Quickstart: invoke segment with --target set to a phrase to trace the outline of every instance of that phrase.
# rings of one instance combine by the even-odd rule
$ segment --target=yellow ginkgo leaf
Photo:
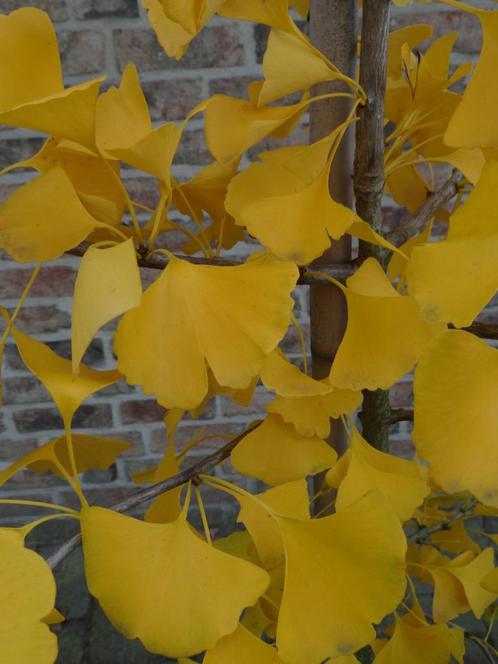
[[[126,203],[121,187],[116,181],[119,174],[119,165],[117,161],[107,161],[95,155],[75,144],[65,140],[48,139],[38,153],[31,158],[14,166],[32,168],[44,173],[58,166],[62,167],[71,181],[83,204],[91,215],[101,221],[115,225],[120,222]],[[98,214],[98,207],[89,203],[96,200],[101,201],[107,201],[112,209],[110,217],[101,218]]]
[[[446,558],[431,547],[424,547],[417,553],[411,551],[408,558],[411,573],[427,581],[434,582],[433,618],[436,623],[445,623],[459,615],[471,611],[479,619],[490,604],[496,599],[495,595],[482,587],[481,582],[494,567],[494,560],[493,549],[489,548],[483,551],[477,556],[468,551],[452,559]]]
[[[329,176],[331,136],[311,145],[294,148],[283,148],[260,156],[264,161],[252,165],[233,179],[228,189],[226,208],[239,225],[246,226],[247,230],[277,256],[304,265],[319,257],[330,245],[330,238],[338,239],[346,232],[356,218],[354,212],[333,200],[329,191]]]
[[[55,625],[60,624],[65,621],[65,618],[55,607],[43,620],[44,623],[48,625]]]
[[[307,105],[307,100],[291,105],[266,107],[258,108],[253,100],[245,100],[223,95],[215,95],[207,101],[205,114],[206,128],[206,142],[211,153],[216,160],[222,163],[231,163],[242,156],[244,152],[264,138],[274,133],[304,112]]]
[[[57,657],[57,638],[43,621],[54,608],[56,589],[55,581],[51,571],[44,559],[34,552],[25,548],[22,537],[16,532],[4,529],[0,531],[0,600],[6,609],[3,613],[0,628],[1,660],[6,664],[54,664]]]
[[[153,130],[137,143],[128,148],[115,149],[112,153],[114,157],[124,161],[131,166],[157,177],[169,187],[173,159],[182,135],[183,127],[172,123],[167,123]]]
[[[343,77],[331,64],[324,55],[311,44],[306,37],[297,31],[291,33],[285,30],[273,29],[270,33],[263,61],[263,72],[265,80],[258,96],[258,105],[263,106],[287,95],[303,90],[308,90],[313,86],[321,82],[328,81]]]
[[[116,371],[99,372],[82,364],[77,378],[73,377],[71,361],[65,359],[56,354],[45,344],[15,329],[13,335],[20,354],[23,361],[32,373],[37,376],[47,389],[57,406],[64,421],[65,427],[69,428],[73,415],[81,404],[92,394],[116,382],[121,379],[121,374]]]
[[[227,163],[213,162],[200,171],[190,180],[176,187],[173,192],[173,201],[178,210],[184,214],[193,215],[195,219],[202,220],[205,211],[211,219],[220,220],[226,215],[224,201],[228,185],[235,174],[237,161]]]
[[[73,372],[77,375],[81,360],[90,343],[99,329],[108,322],[140,304],[142,293],[140,275],[132,239],[107,249],[89,247],[81,261],[75,286],[72,316],[72,354]]]
[[[390,33],[388,47],[388,56],[387,71],[390,78],[399,79],[403,74],[402,48],[404,44],[408,44],[410,49],[414,48],[424,41],[431,38],[433,31],[432,25],[427,24],[412,24],[404,27]]]
[[[489,547],[483,551],[468,564],[451,568],[451,573],[459,580],[463,587],[470,608],[477,618],[481,618],[484,611],[496,600],[496,593],[490,592],[482,585],[482,580],[494,570],[494,552],[493,548]]]
[[[66,138],[92,149],[94,148],[94,123],[95,105],[102,78],[64,89],[61,66],[55,33],[48,14],[36,8],[26,7],[0,17],[0,88],[0,123],[36,130],[61,138]]]
[[[342,414],[354,412],[361,404],[363,396],[360,391],[345,390],[338,388],[334,388],[326,395],[287,397],[277,396],[267,407],[267,412],[279,415],[286,422],[293,425],[298,433],[304,436],[315,436],[326,439],[330,433],[330,418],[338,419]]]
[[[204,664],[234,664],[235,661],[239,664],[283,664],[281,659],[278,656],[277,650],[255,636],[243,626],[239,625],[235,632],[225,637],[218,642],[214,648],[206,653],[204,660]]]
[[[469,326],[498,290],[498,276],[496,268],[496,260],[498,256],[498,233],[494,236],[447,240],[414,248],[407,270],[408,291],[417,301],[426,320],[451,323],[457,327]]]
[[[143,0],[143,6],[148,12],[148,19],[157,36],[158,40],[168,56],[180,59],[187,50],[191,41],[215,13],[217,9],[226,0]]]
[[[130,383],[141,385],[147,393],[155,393],[160,404],[167,408],[194,409],[203,401],[208,391],[208,377],[206,361],[219,385],[240,389],[248,387],[252,379],[261,369],[265,356],[272,352],[286,332],[293,304],[290,294],[297,280],[298,272],[294,265],[262,256],[235,267],[199,266],[171,257],[169,264],[160,277],[145,293],[140,306],[126,314],[120,324],[115,343],[119,367]]]
[[[467,87],[462,100],[448,126],[444,141],[450,146],[457,147],[475,147],[494,148],[498,147],[498,130],[495,123],[493,110],[498,103],[498,86],[494,84],[494,72],[496,59],[498,55],[498,12],[480,10],[463,3],[458,3],[458,9],[470,12],[480,19],[483,35],[483,45],[480,57],[475,71]]]
[[[496,444],[498,425],[494,396],[498,387],[498,351],[472,335],[462,331],[450,330],[439,338],[422,358],[415,373],[414,385],[415,401],[415,422],[413,436],[419,456],[430,463],[430,474],[441,487],[449,494],[465,490],[471,491],[484,504],[498,507],[498,490],[496,479],[498,468],[498,448]],[[476,441],[475,445],[469,446],[468,440]]]
[[[282,538],[275,520],[271,516],[265,508],[261,506],[260,501],[282,516],[298,519],[309,519],[309,498],[306,481],[301,479],[297,481],[275,487],[263,493],[258,494],[254,500],[243,494],[237,494],[236,497],[241,506],[238,521],[244,524],[251,536],[259,557],[266,570],[273,570],[284,562],[284,550]]]
[[[287,397],[313,396],[329,394],[333,388],[329,383],[317,381],[306,375],[296,366],[287,361],[284,355],[277,349],[265,358],[264,364],[260,372],[261,379],[266,388],[274,391],[278,394]]]
[[[144,516],[145,521],[156,523],[168,523],[174,521],[179,517],[181,510],[181,504],[180,500],[182,491],[182,485],[164,493],[157,497],[147,509]],[[179,473],[180,469],[176,454],[176,450],[173,437],[168,431],[168,442],[164,456],[160,464],[151,470],[141,472],[134,474],[133,479],[137,484],[150,483],[154,484],[172,477]]]
[[[388,265],[387,274],[390,281],[393,282],[399,278],[399,283],[397,287],[398,291],[403,292],[406,284],[406,270],[408,263],[406,259],[398,254],[394,254],[391,258]],[[400,249],[407,258],[410,258],[414,248],[418,246],[424,245],[428,242],[431,235],[433,223],[431,222],[425,227],[423,231],[406,241],[400,248]]]
[[[412,626],[403,619],[397,618],[393,635],[387,644],[374,659],[375,664],[419,664],[423,662],[431,662],[431,664],[448,664],[452,650],[449,629],[447,625],[428,625]]]
[[[17,189],[0,207],[0,244],[17,262],[45,261],[55,259],[84,240],[95,229],[103,225],[89,214],[79,199],[69,178],[61,167],[56,167]]]
[[[96,144],[104,156],[122,160],[133,167],[151,174],[160,179],[169,187],[170,182],[172,162],[182,134],[183,124],[168,123],[153,129],[146,101],[142,91],[137,71],[134,65],[130,64],[125,68],[119,88],[112,87],[99,97],[96,110]]]
[[[350,655],[374,639],[376,634],[371,624],[380,622],[385,615],[397,606],[405,591],[405,562],[406,540],[397,516],[380,492],[372,492],[340,513],[319,519],[301,521],[275,516],[284,538],[286,557],[286,578],[277,631],[277,645],[281,659],[292,664],[315,664],[329,658]]]
[[[346,332],[333,363],[330,375],[330,382],[335,386],[352,390],[388,388],[412,368],[430,341],[441,332],[441,326],[427,324],[422,317],[417,303],[413,297],[400,295],[392,286],[376,259],[369,258],[347,282],[347,288],[342,287],[346,296],[348,308],[348,320]]]
[[[62,475],[62,470],[71,475],[72,470],[65,437],[59,437],[52,440],[26,455],[0,472],[0,487],[24,467],[35,473],[53,472],[58,475]],[[104,470],[110,467],[115,461],[118,455],[130,448],[131,444],[123,440],[103,438],[103,437],[74,434],[72,438],[76,467],[79,473],[95,468]]]
[[[419,468],[416,462],[404,460],[377,450],[368,444],[356,429],[353,429],[349,448],[346,453],[347,459],[347,469],[344,476],[338,485],[338,490],[336,500],[336,510],[340,511],[353,503],[371,490],[379,489],[384,492],[394,510],[402,522],[408,521],[430,491],[428,485],[423,479]],[[331,486],[335,486],[333,474],[331,476]]]
[[[336,452],[323,440],[316,437],[306,437],[299,434],[292,425],[287,424],[277,415],[270,414],[263,423],[245,437],[234,450],[231,455],[232,462],[236,469],[244,474],[257,478],[271,485],[283,484],[318,473],[333,466],[337,458]]]
[[[448,237],[443,241],[414,248],[407,270],[408,291],[418,300],[426,320],[440,320],[451,323],[458,327],[469,326],[498,290],[498,277],[495,267],[498,254],[498,218],[493,201],[498,181],[498,162],[490,160],[486,165],[477,184],[465,203],[451,216]]]
[[[101,153],[108,156],[112,150],[130,147],[141,140],[152,131],[152,125],[146,100],[141,88],[140,81],[136,67],[132,64],[128,64],[123,72],[119,88],[112,86],[104,93],[99,96],[96,107],[96,143]]]
[[[252,0],[250,3],[245,0],[226,0],[218,11],[219,14],[225,17],[234,19],[251,21],[257,23],[262,23],[278,29],[292,31],[296,29],[288,13],[289,0]]]
[[[84,508],[81,521],[86,574],[90,591],[99,601],[110,621],[129,639],[138,638],[150,652],[172,657],[189,656],[213,647],[224,636],[235,631],[243,608],[253,605],[269,584],[269,576],[265,571],[241,559],[227,555],[206,543],[193,532],[186,518],[186,508],[177,521],[167,524],[155,524],[147,523],[100,508]]]
[[[498,595],[498,568],[495,569],[488,573],[481,581],[481,586],[487,591],[496,595]]]
[[[476,542],[467,532],[465,528],[465,522],[461,520],[454,523],[442,530],[431,534],[430,539],[440,550],[450,552],[457,554],[462,551],[469,550],[475,553],[480,553],[480,547]],[[447,518],[443,513],[442,520]]]

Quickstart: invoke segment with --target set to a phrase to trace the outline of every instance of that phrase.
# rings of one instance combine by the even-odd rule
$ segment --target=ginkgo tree
[[[359,77],[346,75],[297,27],[296,14],[308,15],[307,0],[142,0],[152,27],[168,57],[182,58],[194,38],[214,16],[262,23],[270,28],[260,79],[250,84],[244,99],[217,94],[194,107],[182,123],[153,126],[136,67],[129,63],[118,85],[101,91],[102,78],[65,88],[55,33],[47,13],[29,6],[0,17],[0,123],[44,132],[48,139],[37,154],[2,171],[31,168],[35,176],[0,205],[0,247],[18,262],[35,265],[16,310],[0,309],[4,326],[0,354],[11,337],[28,369],[44,384],[63,418],[62,434],[0,471],[0,486],[20,471],[56,474],[72,487],[81,506],[29,502],[43,513],[34,523],[0,529],[0,660],[6,664],[51,664],[57,659],[57,639],[50,626],[65,619],[56,609],[56,585],[52,570],[81,542],[88,586],[115,628],[150,651],[182,662],[311,664],[374,661],[380,664],[463,663],[468,640],[473,640],[491,662],[497,655],[490,638],[498,587],[493,548],[498,536],[465,525],[475,516],[498,517],[498,352],[488,340],[498,339],[498,329],[474,321],[498,290],[498,143],[496,57],[498,50],[498,10],[482,10],[456,0],[443,3],[476,16],[483,29],[483,49],[477,65],[450,66],[455,33],[432,39],[432,27],[421,23],[388,33],[389,0],[364,0]],[[73,432],[73,416],[88,396],[121,380],[140,387],[166,409],[167,450],[159,466],[136,474],[137,494],[117,505],[89,505],[79,475],[90,468],[108,468],[131,443]],[[304,342],[302,366],[290,362],[280,346],[290,326],[298,327],[292,295],[298,284],[326,284],[342,293],[347,307],[347,326],[327,377],[310,376]],[[68,252],[81,256],[73,300],[71,361],[16,327],[17,317],[43,264]],[[188,453],[205,439],[202,430],[180,451],[175,434],[185,414],[200,415],[209,399],[221,394],[247,408],[259,383],[274,394],[265,418],[251,423],[215,452],[193,463]],[[348,106],[347,114],[327,133],[308,145],[285,145],[261,153],[253,164],[242,157],[264,138],[287,138],[307,111],[322,100]],[[212,162],[184,183],[174,177],[172,168],[185,125],[201,114]],[[409,461],[390,454],[383,432],[366,435],[367,404],[380,403],[382,431],[401,418],[414,419],[415,457]],[[26,535],[54,518],[77,520],[81,532],[45,561],[24,545]],[[236,500],[240,508],[232,534],[214,540],[202,501],[205,487]],[[355,209],[334,197],[330,184],[341,165],[336,157],[356,125]],[[99,329],[115,319],[116,369],[103,372],[82,364],[84,353]],[[156,178],[159,199],[155,210],[139,206],[131,198],[119,173],[125,164]],[[409,413],[390,412],[387,389],[414,369],[414,411]],[[347,265],[313,265],[331,246],[349,236],[360,240],[359,257]],[[239,473],[265,483],[257,495],[211,471],[228,458]],[[410,216],[386,236],[380,206],[387,192]],[[249,258],[239,264],[222,255],[249,235],[257,241]],[[332,420],[341,420],[348,439],[348,450],[339,457],[329,440]],[[484,623],[484,635],[466,632],[457,620],[469,612]],[[186,236],[181,253],[173,255],[165,246],[173,230]],[[155,281],[143,293],[139,267],[157,268]],[[195,501],[204,526],[199,532],[188,519]],[[432,587],[431,606],[420,604],[420,583]],[[143,505],[143,519],[124,514]],[[317,84],[330,83],[329,92],[316,94]],[[309,479],[323,478],[314,493]],[[27,501],[0,499],[7,506]]]

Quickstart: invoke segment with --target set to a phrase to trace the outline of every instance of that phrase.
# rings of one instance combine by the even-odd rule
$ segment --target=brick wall
[[[216,19],[194,42],[186,56],[179,63],[165,57],[135,0],[0,0],[0,12],[7,13],[21,6],[35,5],[49,11],[59,33],[66,83],[74,83],[105,73],[110,83],[117,83],[125,64],[131,60],[138,66],[154,121],[179,120],[201,99],[218,92],[241,96],[249,81],[260,76],[260,64],[267,32],[261,27]],[[121,437],[133,442],[133,447],[109,472],[88,472],[83,481],[90,502],[109,504],[133,491],[131,473],[159,462],[164,446],[163,410],[136,389],[121,384],[107,389],[90,399],[76,414],[75,426],[79,431]],[[5,465],[61,432],[61,421],[45,390],[25,369],[13,345],[8,344],[4,360],[4,388],[5,406],[0,412],[0,464]],[[18,320],[21,328],[43,340],[61,355],[69,356],[71,298],[78,260],[67,257],[54,263],[45,265]],[[474,18],[437,5],[417,5],[394,11],[393,28],[411,22],[430,21],[435,27],[437,36],[452,29],[459,32],[455,61],[460,62],[478,54],[481,37]],[[258,391],[253,406],[244,411],[223,397],[210,404],[200,422],[185,421],[179,432],[179,443],[187,441],[200,425],[205,425],[207,434],[235,433],[241,426],[263,412],[269,396]],[[69,499],[65,485],[52,477],[21,473],[2,490],[4,496],[56,500]],[[189,125],[176,160],[175,175],[183,179],[210,160],[204,144],[201,121],[195,120]],[[0,168],[32,154],[42,144],[42,136],[5,128],[1,133]],[[0,254],[0,301],[9,308],[13,308],[30,274],[30,268],[16,265]],[[84,360],[96,369],[110,368],[113,364],[112,327],[108,326],[98,335]],[[129,169],[123,175],[134,200],[146,204],[155,204],[156,192],[152,181]],[[404,423],[393,428],[393,451],[405,455],[409,450],[409,430]],[[403,408],[410,404],[412,388],[408,378],[393,389],[393,406]],[[0,179],[0,197],[4,198],[30,175],[18,171]],[[212,524],[221,524],[230,508],[206,494]],[[296,297],[298,317],[306,330],[308,323],[306,290],[301,288]],[[285,350],[293,357],[300,356],[296,337],[291,333],[285,343]],[[30,515],[25,510],[9,508],[8,513],[20,519]],[[298,134],[299,140],[306,140],[306,117]],[[231,469],[227,465],[220,471],[230,478]],[[144,282],[149,283],[153,276],[144,272]],[[220,442],[212,439],[209,446],[216,447]],[[5,517],[7,510],[1,510],[0,519]],[[386,215],[390,219],[400,218],[396,215]]]

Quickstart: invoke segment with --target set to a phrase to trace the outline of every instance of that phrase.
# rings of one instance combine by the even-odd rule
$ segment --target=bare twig
[[[233,267],[244,264],[244,261],[217,257],[211,258],[183,255],[175,255],[175,257],[195,265],[206,265],[226,267]],[[320,265],[320,270],[329,276],[333,277],[339,281],[343,282],[354,273],[355,267],[354,261],[350,263],[326,264]],[[164,255],[156,255],[151,257],[140,257],[137,262],[140,267],[149,269],[164,270],[169,263],[169,258]],[[309,285],[317,283],[327,283],[324,279],[309,274],[306,267],[301,267],[298,284],[303,285]],[[72,256],[83,257],[90,245],[89,243],[85,242],[66,252]]]
[[[423,230],[434,216],[438,209],[450,201],[458,192],[462,176],[458,171],[454,170],[451,176],[448,180],[440,189],[428,196],[426,201],[420,208],[415,215],[400,225],[387,235],[387,239],[393,244],[397,246],[401,246],[412,237]]]
[[[445,520],[437,524],[431,526],[427,526],[414,533],[408,537],[409,543],[421,543],[435,533],[449,529],[451,525],[463,518],[472,514],[477,504],[477,500],[472,499],[466,507],[463,506]]]
[[[229,457],[234,448],[250,433],[259,426],[259,423],[244,431],[218,450],[176,475],[137,493],[124,500],[109,507],[112,511],[120,513],[126,512],[141,504],[150,500],[172,489],[179,487],[193,479],[199,474],[208,472]],[[81,544],[81,534],[74,536],[59,547],[46,561],[53,570],[75,549]]]
[[[489,645],[476,635],[465,631],[465,638],[470,640],[477,644],[484,653],[488,661],[492,664],[496,664],[496,660],[494,656],[490,651],[488,646]]]
[[[413,421],[414,417],[414,411],[410,409],[392,409],[391,412],[389,421],[390,425],[395,424],[399,422],[406,421]]]

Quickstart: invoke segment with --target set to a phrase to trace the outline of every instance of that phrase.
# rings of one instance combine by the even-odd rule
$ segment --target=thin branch
[[[439,532],[449,529],[451,525],[465,517],[472,514],[477,504],[477,500],[473,499],[467,507],[461,507],[447,519],[437,524],[430,526],[426,526],[408,537],[408,541],[411,543],[421,543],[433,534]]]
[[[235,267],[245,263],[241,260],[233,260],[221,257],[204,257],[172,254],[177,258],[196,265],[202,265],[228,267]],[[339,281],[343,282],[355,272],[355,262],[341,264],[327,264],[319,266],[321,271]],[[140,267],[150,269],[164,270],[169,263],[169,258],[164,255],[156,255],[151,257],[139,257],[137,262]],[[310,275],[306,267],[301,267],[298,285],[309,285],[317,283],[324,283],[323,279]],[[79,257],[84,256],[91,243],[84,242],[66,253]]]
[[[137,493],[124,500],[109,507],[113,512],[123,513],[168,491],[183,485],[190,481],[201,473],[206,473],[228,458],[235,447],[250,433],[261,424],[258,424],[244,431],[218,450],[176,475]],[[75,549],[81,544],[81,535],[77,534],[60,546],[46,561],[53,570]]]
[[[385,186],[385,156],[384,133],[385,105],[390,8],[390,0],[363,0],[363,11],[360,62],[360,83],[367,96],[366,103],[358,109],[359,120],[357,124],[354,183],[354,189],[356,197],[356,210],[360,218],[369,224],[375,232],[381,233],[383,223],[382,202]],[[383,390],[365,391],[363,403],[363,427],[365,436],[372,446],[380,450],[387,451],[389,446],[389,423],[390,405],[388,392]],[[372,256],[385,266],[387,262],[387,250],[366,242],[360,241],[359,254],[361,262]]]
[[[496,661],[493,655],[488,648],[488,644],[481,639],[477,636],[466,631],[465,632],[465,638],[477,644],[484,653],[488,661],[492,664],[496,664]]]
[[[417,234],[423,230],[434,216],[438,209],[446,204],[458,193],[462,177],[458,171],[454,170],[451,176],[445,184],[438,190],[427,197],[427,199],[414,216],[410,218],[405,222],[401,224],[385,237],[394,245],[400,246]]]
[[[414,411],[410,409],[392,409],[390,415],[389,421],[391,425],[404,421],[414,421]]]
[[[498,340],[498,325],[489,323],[481,322],[474,322],[473,324],[467,327],[462,329],[476,336],[484,339],[493,340]]]

